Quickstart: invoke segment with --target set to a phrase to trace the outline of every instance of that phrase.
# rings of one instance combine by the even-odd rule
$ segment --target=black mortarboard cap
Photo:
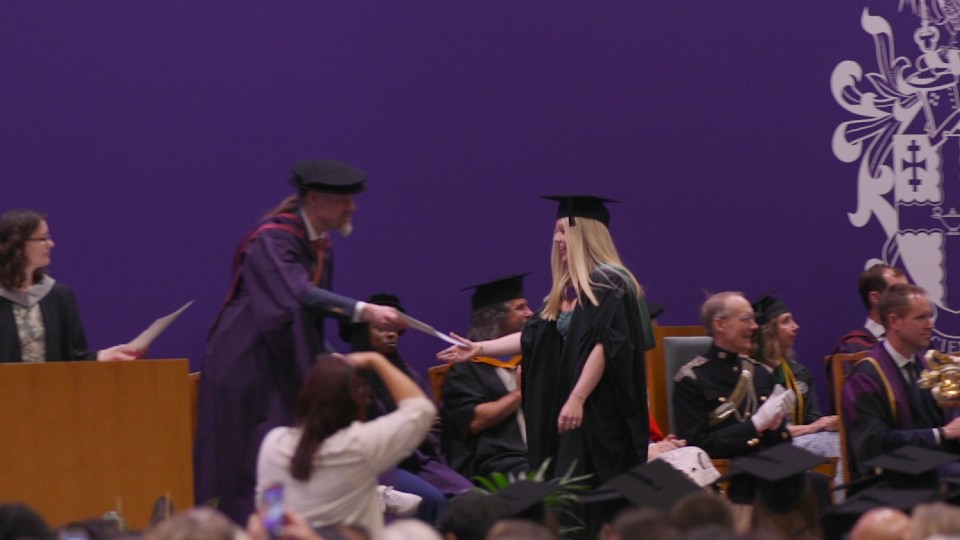
[[[512,517],[521,517],[537,521],[542,521],[544,511],[544,499],[558,489],[558,485],[548,482],[540,482],[521,480],[508,485],[492,494],[507,503]]]
[[[292,175],[289,180],[290,184],[299,189],[326,193],[343,194],[353,194],[361,192],[365,189],[366,174],[361,170],[336,160],[324,159],[326,160],[310,160],[297,163],[291,169]]]
[[[755,312],[758,325],[763,325],[781,315],[790,311],[789,307],[781,301],[768,294],[763,296],[759,299],[753,302],[753,308]]]
[[[635,467],[613,478],[599,488],[581,498],[582,503],[597,503],[620,499],[626,499],[632,506],[669,509],[679,500],[692,493],[703,492],[702,488],[692,481],[683,473],[662,460],[655,460]]]
[[[737,458],[732,462],[727,478],[731,478],[730,493],[730,501],[740,503],[752,503],[755,497],[761,499],[771,510],[783,513],[798,505],[808,488],[806,471],[826,461],[824,457],[788,443],[781,443],[751,455]]]
[[[604,203],[615,203],[620,201],[595,196],[585,195],[562,195],[560,196],[544,196],[541,198],[557,201],[559,204],[557,215],[557,219],[564,217],[571,217],[571,224],[575,224],[575,217],[581,217],[593,219],[601,222],[605,225],[609,225],[610,217],[609,212]]]
[[[746,474],[756,479],[768,482],[777,482],[801,474],[814,467],[827,461],[824,457],[788,443],[781,443],[751,455],[735,458],[731,464],[730,471],[727,476],[730,477],[741,474]]]
[[[499,303],[524,297],[523,288],[523,280],[525,276],[531,274],[529,272],[515,274],[484,283],[463,288],[461,291],[474,290],[471,300],[472,310],[476,310]]]
[[[960,457],[954,454],[942,451],[914,446],[904,446],[865,462],[865,465],[877,469],[884,482],[892,487],[905,489],[910,488],[936,488],[939,479],[938,468],[949,463],[957,461]]]

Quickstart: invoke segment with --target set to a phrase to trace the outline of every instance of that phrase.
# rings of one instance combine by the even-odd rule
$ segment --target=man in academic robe
[[[903,270],[879,263],[872,266],[860,274],[858,278],[858,289],[861,301],[868,312],[863,326],[849,331],[840,338],[826,358],[825,366],[828,388],[833,388],[833,378],[832,367],[829,362],[832,355],[839,354],[849,354],[872,349],[885,335],[885,330],[878,312],[879,299],[888,288],[895,284],[908,282]],[[827,393],[828,402],[827,413],[837,410],[832,391]]]
[[[202,368],[195,454],[197,503],[219,498],[219,509],[238,523],[244,523],[254,508],[255,465],[262,438],[273,427],[292,424],[296,396],[317,355],[327,349],[323,331],[323,316],[367,321],[377,326],[397,328],[404,325],[395,309],[356,301],[331,292],[333,262],[330,236],[335,229],[344,237],[352,230],[351,216],[356,209],[352,196],[364,190],[366,177],[362,171],[335,160],[311,160],[294,165],[290,182],[298,192],[287,198],[244,238],[234,254],[232,282],[225,300],[209,332]]]
[[[792,391],[779,388],[775,396],[775,383],[771,374],[756,361],[746,356],[751,350],[753,334],[758,328],[751,303],[740,292],[722,292],[709,297],[701,309],[701,321],[713,341],[707,353],[686,363],[674,376],[673,408],[678,436],[689,444],[703,449],[713,458],[732,458],[748,454],[790,440],[784,419],[794,404]]]
[[[916,382],[922,369],[928,367],[920,354],[929,348],[934,325],[932,307],[923,288],[909,284],[895,284],[881,296],[878,307],[880,318],[885,328],[886,339],[874,346],[867,357],[856,364],[843,387],[842,401],[844,424],[847,435],[848,458],[854,478],[865,476],[871,472],[863,465],[871,459],[896,448],[909,445],[960,451],[960,419],[947,420],[943,409],[937,406],[930,392],[917,387]]]
[[[488,477],[493,473],[521,473],[529,470],[526,442],[526,433],[521,401],[519,365],[522,355],[507,358],[477,356],[470,361],[451,365],[444,378],[442,411],[443,425],[442,436],[444,451],[450,464],[466,477]],[[471,299],[472,315],[468,339],[475,341],[494,339],[520,331],[533,314],[523,293],[523,279],[526,274],[516,274],[465,289],[475,289]]]

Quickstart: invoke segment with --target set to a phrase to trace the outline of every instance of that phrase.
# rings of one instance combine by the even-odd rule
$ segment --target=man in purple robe
[[[855,479],[870,473],[864,464],[871,459],[896,448],[909,445],[960,452],[960,419],[947,420],[942,409],[938,407],[929,391],[919,389],[916,384],[920,371],[927,366],[919,354],[929,347],[933,329],[933,309],[923,288],[909,284],[896,284],[888,289],[881,298],[878,306],[880,319],[886,329],[886,339],[879,342],[866,358],[856,364],[843,387],[842,402],[850,468]]]
[[[202,368],[195,458],[197,503],[219,498],[219,509],[242,525],[254,508],[255,465],[262,438],[273,427],[291,424],[296,396],[318,353],[327,350],[323,329],[323,316],[367,322],[379,327],[398,328],[405,326],[394,308],[359,302],[330,292],[333,266],[330,236],[335,229],[344,237],[352,230],[351,215],[357,209],[352,196],[364,190],[366,175],[358,169],[334,160],[310,160],[294,165],[290,182],[297,190],[257,225],[238,246],[233,261],[233,280],[223,305],[210,330]]]
[[[858,289],[861,301],[868,313],[863,326],[852,330],[843,335],[838,341],[827,357],[825,366],[828,388],[833,388],[833,378],[832,367],[829,362],[832,355],[839,354],[849,354],[872,349],[886,334],[880,318],[878,309],[880,296],[891,286],[900,283],[908,283],[906,276],[902,270],[883,264],[878,263],[861,273],[858,279]],[[833,392],[827,392],[827,414],[837,410]]]

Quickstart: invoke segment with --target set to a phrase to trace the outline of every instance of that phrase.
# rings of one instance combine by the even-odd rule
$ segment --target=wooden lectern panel
[[[132,530],[147,527],[155,498],[168,492],[177,508],[193,506],[193,484],[190,398],[187,360],[144,360],[132,362],[63,362],[32,364],[0,364],[0,501],[21,501],[39,510],[53,527],[76,520],[97,517],[117,508],[117,499],[121,499],[123,516]]]

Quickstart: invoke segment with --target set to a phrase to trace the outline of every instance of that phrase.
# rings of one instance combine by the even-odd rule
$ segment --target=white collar
[[[300,216],[304,223],[308,238],[311,242],[318,239],[324,238],[325,234],[318,233],[312,225],[302,208],[298,211]]]
[[[878,340],[884,337],[886,332],[884,327],[879,323],[875,321],[868,316],[863,326]]]
[[[886,350],[891,357],[900,369],[903,369],[905,366],[913,361],[913,355],[909,358],[905,357],[893,348],[889,341],[883,340],[883,345]]]

